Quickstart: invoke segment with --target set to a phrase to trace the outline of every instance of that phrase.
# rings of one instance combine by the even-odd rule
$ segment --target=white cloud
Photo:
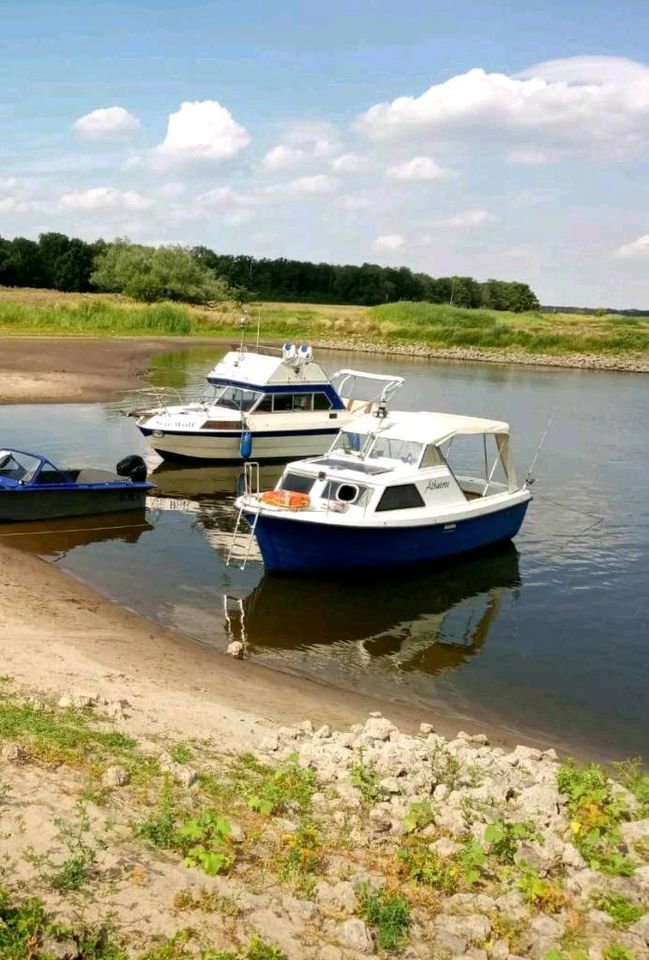
[[[649,65],[614,57],[576,57],[535,65],[517,75],[493,73],[477,68],[432,86],[418,97],[406,96],[374,105],[359,119],[358,126],[364,133],[378,139],[436,138],[465,139],[471,136],[479,137],[482,144],[502,140],[525,145],[537,153],[569,150],[572,154],[598,156],[597,148],[605,148],[607,154],[622,157],[645,143],[649,122]]]
[[[469,209],[439,221],[441,225],[460,229],[467,228],[478,227],[490,222],[494,222],[497,218],[486,210],[482,209]]]
[[[359,211],[367,209],[371,207],[372,203],[369,197],[356,194],[345,194],[339,198],[338,203],[342,208],[351,211]]]
[[[299,121],[284,125],[284,134],[282,139],[288,144],[305,148],[313,157],[325,157],[338,149],[338,132],[334,125],[325,122],[313,121]]]
[[[649,233],[641,236],[634,241],[628,243],[620,247],[614,252],[614,256],[624,259],[644,258],[649,256]]]
[[[347,153],[335,158],[332,162],[332,170],[338,173],[360,173],[365,172],[370,169],[371,163],[368,158],[359,155],[354,153]]]
[[[559,158],[558,152],[554,152],[530,149],[516,149],[508,152],[507,159],[509,162],[527,166],[545,165]]]
[[[275,170],[287,169],[294,166],[303,161],[306,155],[303,149],[288,146],[280,144],[270,150],[264,157],[264,165],[270,169]]]
[[[169,115],[167,132],[164,141],[155,150],[155,155],[165,163],[174,164],[188,164],[223,160],[232,157],[249,145],[251,139],[245,128],[238,124],[227,109],[214,99],[205,101],[183,102],[178,111]]]
[[[405,242],[404,237],[398,234],[390,234],[388,235],[382,235],[377,237],[374,244],[375,248],[382,251],[395,251],[403,247]]]
[[[124,108],[119,106],[113,106],[108,108],[97,109],[77,119],[73,125],[74,131],[80,136],[86,139],[102,141],[123,140],[132,137],[139,129],[141,125],[139,119]]]
[[[38,191],[27,181],[22,181],[17,178],[12,177],[8,178],[0,178],[0,213],[24,214],[44,210],[47,205],[46,201],[39,197]]]
[[[98,187],[81,191],[66,193],[60,198],[60,204],[63,209],[90,212],[99,210],[104,211],[137,211],[147,209],[150,205],[150,201],[140,194],[134,191],[121,191],[106,187]]]
[[[295,179],[287,185],[291,192],[299,194],[321,194],[331,192],[337,185],[338,181],[333,177],[323,174],[316,174]],[[272,190],[279,192],[283,190],[283,185],[275,185]]]
[[[452,171],[439,166],[433,158],[424,156],[419,156],[398,165],[392,167],[387,170],[386,174],[389,178],[401,181],[427,181],[445,178],[453,175]]]

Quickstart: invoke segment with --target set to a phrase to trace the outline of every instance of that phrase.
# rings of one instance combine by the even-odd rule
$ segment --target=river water
[[[519,475],[524,476],[550,418],[550,425],[535,466],[534,499],[516,543],[482,557],[457,561],[446,568],[335,582],[265,577],[260,561],[252,560],[245,572],[224,566],[240,472],[234,468],[159,466],[155,455],[148,457],[158,489],[145,516],[116,516],[0,529],[2,541],[44,556],[121,602],[222,652],[231,637],[245,635],[249,657],[269,666],[393,700],[439,708],[476,729],[494,722],[507,729],[540,736],[606,758],[649,753],[649,632],[647,625],[649,593],[649,432],[645,426],[649,381],[644,375],[437,362],[339,353],[319,355],[329,371],[345,366],[404,375],[407,381],[392,406],[480,415],[510,421]],[[110,467],[126,453],[145,451],[134,422],[119,412],[133,404],[127,396],[116,404],[9,406],[0,411],[0,444],[36,450],[61,463]],[[150,379],[193,395],[216,358],[215,351],[197,348],[157,357]],[[262,470],[262,486],[271,486],[280,468]]]

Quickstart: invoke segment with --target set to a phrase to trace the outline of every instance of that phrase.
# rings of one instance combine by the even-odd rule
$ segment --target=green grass
[[[389,347],[418,344],[432,349],[469,348],[551,354],[581,353],[598,355],[649,354],[649,318],[541,313],[518,314],[482,309],[466,309],[443,304],[401,302],[372,307],[263,303],[248,305],[249,339],[255,336],[258,319],[262,338],[275,339],[371,342]],[[0,331],[4,334],[45,334],[217,336],[238,339],[241,307],[227,302],[208,308],[197,308],[175,303],[144,305],[103,295],[68,295],[54,292],[0,289]]]
[[[630,926],[639,920],[644,915],[644,909],[632,903],[625,897],[622,894],[612,893],[598,895],[594,899],[595,906],[600,910],[606,912],[612,919],[616,927],[623,928]]]
[[[406,947],[411,919],[411,911],[409,902],[402,894],[390,892],[381,888],[372,890],[366,889],[361,892],[360,903],[360,913],[373,928],[379,949],[394,953],[399,953]]]
[[[5,740],[21,744],[33,756],[43,761],[57,763],[64,762],[74,766],[85,767],[104,764],[111,760],[129,757],[136,747],[135,741],[121,733],[97,728],[97,719],[85,711],[70,709],[60,710],[48,709],[40,710],[27,703],[15,702],[0,695],[0,741]]]

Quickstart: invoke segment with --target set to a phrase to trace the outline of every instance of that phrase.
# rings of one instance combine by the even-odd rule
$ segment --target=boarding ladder
[[[255,461],[245,461],[244,466],[244,492],[235,525],[226,562],[226,568],[234,562],[240,563],[240,569],[245,570],[250,554],[255,534],[256,527],[259,517],[259,513],[255,514],[254,519],[247,530],[241,528],[247,497],[259,499],[259,463]]]

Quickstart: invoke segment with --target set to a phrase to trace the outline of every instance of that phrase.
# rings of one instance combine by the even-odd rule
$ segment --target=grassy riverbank
[[[509,354],[532,359],[540,355],[559,358],[573,356],[649,360],[649,319],[614,315],[594,316],[534,313],[516,314],[479,309],[471,310],[444,305],[404,302],[371,307],[265,303],[249,305],[250,329],[255,330],[258,320],[263,339],[287,338],[376,349],[416,351],[480,351],[505,360]],[[233,304],[219,304],[207,309],[168,303],[143,305],[107,295],[77,295],[43,291],[0,289],[0,333],[7,335],[74,335],[152,336],[238,336],[241,309]]]

